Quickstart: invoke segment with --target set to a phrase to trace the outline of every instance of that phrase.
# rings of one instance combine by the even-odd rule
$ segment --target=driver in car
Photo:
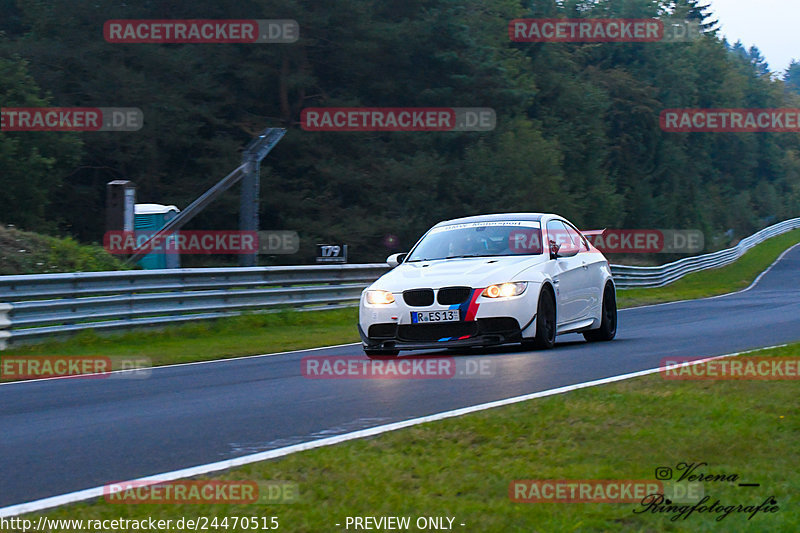
[[[450,243],[449,257],[468,256],[484,253],[485,251],[481,249],[480,243],[475,240],[471,235],[467,235],[465,238],[459,239]]]

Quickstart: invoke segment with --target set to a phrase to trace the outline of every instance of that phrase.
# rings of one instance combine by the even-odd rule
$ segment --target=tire
[[[555,345],[556,329],[556,308],[555,299],[552,290],[548,289],[542,289],[537,307],[536,324],[536,334],[533,339],[522,343],[524,347],[528,347],[536,349],[551,349]]]
[[[615,338],[617,329],[617,311],[615,289],[611,283],[607,283],[604,290],[601,314],[601,326],[597,329],[584,332],[583,335],[586,341],[591,342],[600,342],[609,341]]]
[[[364,348],[364,351],[368,358],[373,358],[379,359],[386,358],[394,358],[398,356],[399,350],[373,349]]]

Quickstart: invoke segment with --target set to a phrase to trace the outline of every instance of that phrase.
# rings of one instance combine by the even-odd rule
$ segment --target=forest
[[[84,243],[103,242],[106,182],[121,179],[136,182],[139,202],[174,204],[181,209],[241,163],[241,148],[264,127],[287,127],[288,133],[261,164],[260,228],[299,231],[301,252],[291,257],[262,257],[262,262],[313,262],[316,242],[347,243],[351,262],[382,261],[389,253],[406,250],[429,227],[442,219],[493,212],[535,211],[560,213],[582,228],[666,228],[703,230],[708,249],[720,248],[773,222],[800,214],[800,139],[797,133],[687,133],[662,131],[658,118],[665,108],[800,108],[800,62],[781,73],[770,68],[759,50],[724,40],[714,13],[702,0],[245,0],[227,5],[215,0],[72,0],[0,0],[0,107],[136,107],[144,113],[144,128],[128,132],[0,132],[0,223],[45,234],[72,237]],[[273,44],[130,44],[106,42],[102,26],[110,19],[294,19],[300,26],[297,42]],[[313,107],[489,107],[497,113],[495,130],[468,132],[353,132],[303,131],[300,120],[303,109]],[[509,39],[509,21],[521,18],[613,18],[670,18],[696,21],[703,33],[689,42],[587,43],[522,43]],[[185,229],[238,229],[239,190],[234,187],[191,222]]]

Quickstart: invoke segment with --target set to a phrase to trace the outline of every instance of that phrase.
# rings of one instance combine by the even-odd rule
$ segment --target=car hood
[[[534,256],[524,256],[469,258],[406,263],[400,265],[377,280],[371,287],[396,292],[416,288],[438,288],[450,286],[469,286],[475,288],[483,288],[492,284],[513,281],[530,281],[519,276],[523,271],[537,265],[545,263],[549,258],[543,254]]]

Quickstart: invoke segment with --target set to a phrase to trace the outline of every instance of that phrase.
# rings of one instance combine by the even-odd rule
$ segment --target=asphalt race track
[[[301,358],[308,355],[362,355],[358,345],[202,364],[157,368],[148,379],[64,379],[0,385],[0,507],[240,456],[374,426],[529,393],[658,367],[666,356],[712,356],[800,340],[800,247],[794,248],[749,291],[716,298],[620,311],[618,339],[610,343],[586,344],[578,335],[561,336],[555,350],[529,353],[515,347],[482,351],[458,359],[484,357],[492,361],[495,375],[478,379],[394,380],[311,380],[301,376]]]

